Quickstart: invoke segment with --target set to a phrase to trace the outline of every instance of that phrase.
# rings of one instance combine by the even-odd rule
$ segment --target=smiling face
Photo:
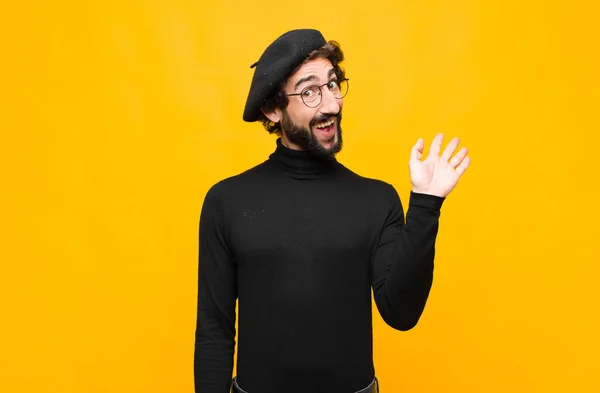
[[[281,122],[282,136],[282,144],[289,148],[297,150],[308,150],[322,157],[332,159],[342,148],[342,136],[340,123],[343,100],[335,97],[334,91],[337,84],[337,76],[334,68],[329,60],[324,58],[318,58],[304,63],[287,81],[284,88],[285,94],[302,94],[289,96],[289,102],[286,109],[277,108],[265,115],[274,123]],[[306,90],[307,86],[321,86],[321,92],[320,103],[318,96],[318,89]],[[307,106],[304,101],[308,102],[311,107]]]

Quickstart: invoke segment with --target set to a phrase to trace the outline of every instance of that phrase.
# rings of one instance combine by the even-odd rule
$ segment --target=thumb
[[[422,138],[419,138],[415,145],[413,147],[411,151],[411,158],[410,156],[411,161],[420,161],[423,152],[424,146],[424,142]]]

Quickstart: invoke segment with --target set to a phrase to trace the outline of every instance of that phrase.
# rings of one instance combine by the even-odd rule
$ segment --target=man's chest
[[[316,195],[303,196],[297,195],[284,195],[275,201],[270,198],[256,198],[238,203],[235,209],[231,210],[227,220],[230,245],[237,260],[255,259],[266,260],[279,260],[299,255],[308,258],[320,256],[339,257],[351,256],[357,253],[367,256],[378,235],[378,222],[380,218],[374,216],[373,210],[366,208],[364,202],[353,198],[332,197],[327,198]]]

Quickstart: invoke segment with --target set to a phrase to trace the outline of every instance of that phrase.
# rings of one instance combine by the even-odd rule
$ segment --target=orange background
[[[198,217],[205,192],[217,181],[263,161],[274,148],[274,138],[258,126],[240,120],[252,73],[249,67],[274,38],[293,27],[316,27],[343,46],[351,88],[344,105],[345,148],[339,159],[358,173],[394,183],[406,205],[410,186],[407,166],[410,148],[419,136],[429,144],[436,132],[459,136],[471,152],[472,166],[443,206],[434,287],[423,317],[415,330],[404,333],[391,330],[375,313],[375,360],[383,392],[600,392],[598,299],[598,161],[600,85],[598,74],[598,1],[460,1],[298,2],[145,1],[52,1],[3,3],[0,21],[2,46],[0,111],[2,183],[2,235],[0,392],[96,393],[101,392],[192,392],[196,291]]]

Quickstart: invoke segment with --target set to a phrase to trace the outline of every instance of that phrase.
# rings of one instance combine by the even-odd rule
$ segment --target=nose
[[[327,87],[322,89],[322,93],[321,112],[328,114],[336,114],[340,111],[342,104],[342,99],[337,99],[334,95]]]

